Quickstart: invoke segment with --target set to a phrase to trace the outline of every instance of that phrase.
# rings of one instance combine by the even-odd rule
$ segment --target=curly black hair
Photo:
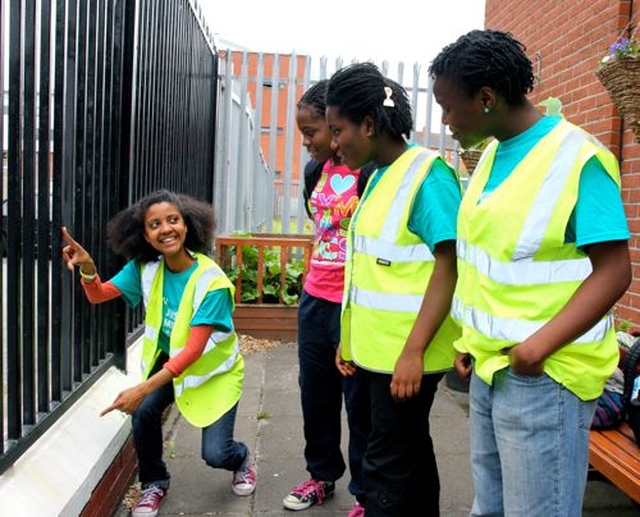
[[[328,79],[323,79],[311,86],[302,96],[297,104],[297,108],[300,109],[304,106],[314,107],[320,117],[324,117],[326,112],[326,97],[327,87],[329,82]]]
[[[360,124],[368,115],[373,119],[375,131],[379,134],[386,134],[393,140],[402,141],[409,136],[413,128],[413,120],[411,106],[406,90],[398,83],[384,76],[375,64],[367,62],[350,65],[336,71],[330,79],[327,90],[326,105],[336,107],[340,115],[345,117],[355,124]],[[392,91],[390,98],[393,102],[393,107],[385,106],[384,102],[387,97],[384,87],[390,87]]]
[[[459,38],[453,43],[445,47],[432,62],[429,68],[429,74],[432,78],[445,77],[460,88],[471,97],[485,86],[490,87],[511,105],[522,105],[526,100],[526,95],[532,91],[534,86],[533,65],[525,53],[526,47],[513,37],[511,33],[493,30],[473,30]]]
[[[185,247],[190,250],[209,254],[212,248],[215,226],[215,218],[212,206],[187,195],[175,193],[165,189],[152,192],[134,204],[115,215],[107,225],[107,244],[113,252],[124,257],[128,260],[136,258],[143,263],[156,260],[160,253],[145,240],[145,216],[149,207],[156,204],[166,202],[174,205],[182,216],[187,227],[187,233],[185,239]]]

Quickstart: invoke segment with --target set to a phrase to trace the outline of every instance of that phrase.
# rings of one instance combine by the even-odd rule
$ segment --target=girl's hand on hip
[[[454,361],[454,366],[457,373],[462,379],[467,380],[470,378],[472,370],[470,354],[466,353],[462,353],[458,352]]]
[[[507,352],[510,360],[510,366],[513,372],[519,375],[534,377],[541,376],[544,372],[544,358],[540,358],[535,346],[524,342],[510,348]]]

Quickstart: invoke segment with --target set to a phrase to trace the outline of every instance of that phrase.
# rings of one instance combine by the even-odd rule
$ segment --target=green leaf
[[[294,305],[298,302],[302,289],[302,279],[304,272],[304,264],[303,259],[294,257],[287,261],[285,265],[284,285],[282,285],[281,272],[282,268],[281,259],[281,247],[264,247],[263,258],[263,285],[262,294],[264,303],[280,303],[280,292],[282,297],[282,302],[287,305]],[[227,248],[229,260],[233,265],[225,267],[225,272],[230,280],[235,283],[239,276],[241,280],[241,302],[246,303],[255,303],[259,296],[257,287],[258,271],[258,246],[242,245],[243,264],[240,269],[235,262],[235,245]],[[247,237],[252,236],[247,232],[236,232],[236,235]]]

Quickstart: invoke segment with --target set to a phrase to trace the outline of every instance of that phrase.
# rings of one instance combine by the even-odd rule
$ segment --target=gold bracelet
[[[97,275],[97,271],[92,274],[88,274],[83,271],[81,267],[80,266],[79,271],[81,278],[87,282],[91,282],[95,279]]]

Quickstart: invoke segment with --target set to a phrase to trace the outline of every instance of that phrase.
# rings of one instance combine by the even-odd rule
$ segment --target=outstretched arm
[[[111,282],[102,283],[97,271],[95,264],[89,253],[76,241],[72,238],[65,227],[62,227],[62,235],[67,244],[62,251],[63,257],[69,270],[73,271],[75,266],[79,267],[83,288],[90,303],[95,304],[104,302],[116,298],[121,295],[121,291]]]
[[[69,270],[73,271],[74,267],[78,266],[80,268],[80,272],[83,278],[91,277],[97,274],[97,270],[94,261],[90,255],[78,242],[74,240],[68,232],[66,227],[62,227],[62,235],[67,244],[62,251],[63,257]]]
[[[100,414],[102,416],[114,410],[118,410],[128,414],[132,414],[148,394],[171,381],[175,377],[179,376],[183,371],[200,357],[213,330],[213,326],[207,325],[199,325],[191,327],[187,343],[181,352],[167,361],[159,371],[144,381],[120,393],[111,405],[103,410]]]

